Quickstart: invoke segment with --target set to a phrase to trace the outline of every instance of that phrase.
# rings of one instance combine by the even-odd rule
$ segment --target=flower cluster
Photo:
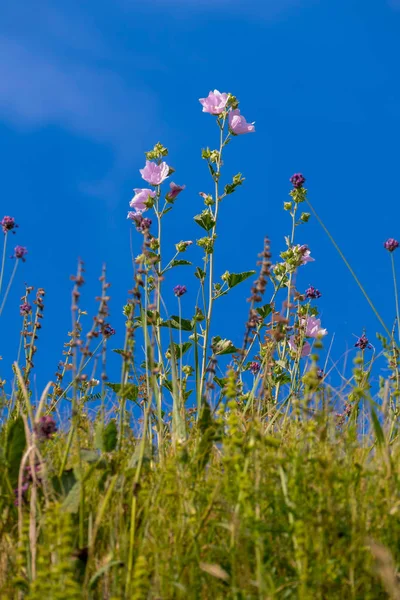
[[[390,252],[392,252],[396,250],[399,246],[399,242],[393,238],[389,238],[384,244],[384,247]]]
[[[327,330],[321,327],[321,321],[315,317],[309,316],[309,317],[300,319],[300,325],[304,333],[304,336],[314,339],[318,339],[328,334]],[[289,340],[289,346],[293,351],[297,351],[301,340],[301,336],[292,335]],[[307,340],[303,340],[303,343],[301,351],[301,357],[305,357],[309,355],[311,351],[311,345]]]
[[[14,218],[10,216],[4,216],[2,220],[0,222],[0,226],[2,227],[4,234],[6,234],[11,231],[13,232],[11,233],[15,233],[14,229],[18,227],[16,223]]]
[[[12,257],[13,258],[20,259],[24,262],[26,261],[25,257],[28,252],[26,247],[24,247],[19,245],[14,248],[14,253]]]
[[[32,309],[32,307],[29,303],[25,302],[24,303],[20,305],[20,312],[21,316],[26,316],[31,313]]]
[[[355,346],[363,351],[366,349],[372,349],[372,345],[370,344],[368,339],[364,333],[357,341],[355,344]]]
[[[233,135],[240,135],[255,132],[255,128],[254,123],[248,123],[237,107],[237,101],[232,102],[233,98],[230,94],[225,93],[221,93],[217,90],[210,91],[208,97],[199,99],[199,100],[203,107],[203,112],[204,112],[214,115],[220,115],[228,111],[228,121],[230,133]]]
[[[300,173],[295,173],[290,179],[291,184],[292,182],[293,187],[298,189],[303,187],[304,184],[306,180],[304,176]]]
[[[320,291],[314,287],[312,286],[311,286],[305,290],[305,296],[309,299],[319,299],[322,295]]]
[[[173,291],[174,291],[175,296],[179,298],[184,295],[187,291],[187,290],[186,286],[182,285],[178,285],[176,286],[175,286]]]

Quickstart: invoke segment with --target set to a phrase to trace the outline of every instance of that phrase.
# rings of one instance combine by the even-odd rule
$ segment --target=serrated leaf
[[[264,319],[272,312],[272,308],[270,304],[265,304],[265,305],[256,309],[257,313]]]
[[[116,448],[118,437],[118,431],[116,423],[113,418],[108,424],[104,430],[103,439],[103,448],[105,452],[112,452]]]
[[[24,423],[21,416],[14,419],[8,429],[6,453],[6,457],[8,468],[8,474],[12,486],[15,488],[18,482],[18,477],[21,460],[26,446],[26,440]]]
[[[201,213],[202,214],[197,215],[194,217],[194,221],[207,232],[213,229],[213,228],[215,224],[215,220],[211,212],[207,210],[206,210]]]
[[[112,390],[120,397],[127,400],[136,401],[138,397],[138,386],[134,384],[130,383],[123,385],[119,383],[106,383],[107,387],[108,387]]]
[[[173,260],[170,265],[171,268],[178,266],[190,266],[193,264],[189,261],[185,260],[181,259],[183,260]]]
[[[183,319],[185,318],[180,319],[179,316],[171,316],[171,318],[162,322],[160,326],[166,327],[170,327],[174,329],[179,329],[183,331],[192,331],[193,329],[191,321],[188,319]]]
[[[61,506],[62,511],[74,514],[78,512],[79,508],[80,500],[81,488],[81,484],[78,480],[73,486],[66,497]]]
[[[237,352],[238,350],[229,339],[223,339],[218,336],[212,338],[211,346],[213,351],[215,355],[220,355],[231,354]]]

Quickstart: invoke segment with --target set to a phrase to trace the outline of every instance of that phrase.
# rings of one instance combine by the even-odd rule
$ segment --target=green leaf
[[[81,484],[78,480],[69,492],[67,496],[61,505],[61,509],[66,512],[76,514],[79,509],[81,490]]]
[[[109,422],[104,431],[103,438],[103,448],[105,452],[112,452],[116,448],[118,436],[118,431],[116,423],[114,419]]]
[[[175,360],[179,360],[191,347],[192,346],[191,342],[185,342],[181,345],[176,343],[173,343],[173,348],[174,352]],[[171,347],[169,347],[166,352],[166,356],[168,359],[172,359],[172,356]]]
[[[6,452],[6,457],[8,468],[8,473],[11,485],[16,488],[18,482],[18,477],[21,460],[25,450],[26,444],[26,440],[24,423],[21,416],[15,419],[10,425],[8,430]]]
[[[170,327],[174,329],[179,329],[183,331],[192,331],[193,329],[191,321],[188,319],[183,319],[185,318],[180,319],[179,316],[171,316],[171,318],[162,322],[159,326]]]
[[[201,214],[197,215],[194,217],[194,221],[201,227],[208,232],[208,231],[212,230],[215,224],[215,220],[212,214],[209,210],[204,210]]]
[[[103,437],[104,433],[104,426],[102,421],[101,420],[96,423],[95,428],[95,434],[94,438],[95,444],[96,449],[103,451],[104,443]]]
[[[206,274],[204,270],[199,267],[197,267],[195,273],[194,273],[197,278],[201,281],[204,281],[205,279]]]
[[[73,469],[68,469],[63,471],[61,478],[56,476],[52,478],[52,482],[53,488],[57,494],[59,494],[65,497],[67,496],[77,481]]]
[[[110,569],[114,567],[120,567],[125,566],[123,562],[119,560],[113,560],[109,562],[108,562],[97,571],[92,577],[89,582],[89,589],[94,589],[99,579]]]
[[[236,352],[239,350],[233,344],[230,340],[224,339],[218,336],[212,338],[211,346],[213,351],[215,355],[220,355],[231,354]]]
[[[384,445],[385,441],[385,436],[378,418],[373,408],[371,406],[371,413],[372,421],[376,438],[378,446],[380,446]]]
[[[234,287],[247,279],[255,274],[255,270],[251,270],[253,271],[249,271],[240,273],[228,273],[224,279],[227,283],[230,289]]]
[[[93,463],[97,462],[99,458],[98,454],[95,450],[85,449],[81,449],[80,454],[82,460],[88,463]]]
[[[264,319],[272,312],[272,308],[270,304],[265,304],[265,305],[256,309],[257,313]]]
[[[190,266],[193,264],[189,261],[185,260],[181,259],[183,260],[173,260],[170,265],[170,269],[171,268],[178,266]]]
[[[225,378],[220,378],[216,376],[215,375],[214,380],[221,389],[225,388],[227,381],[227,379]]]
[[[107,387],[114,391],[120,398],[133,401],[136,401],[138,397],[138,386],[134,384],[130,383],[124,385],[117,383],[106,383]]]

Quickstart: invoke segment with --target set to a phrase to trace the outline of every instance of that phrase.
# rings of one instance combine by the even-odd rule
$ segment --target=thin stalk
[[[352,268],[341,250],[331,234],[321,219],[308,199],[305,199],[315,217],[325,232],[347,267],[358,286],[371,308],[378,320],[389,337],[390,338],[391,334],[378,312],[376,308],[363,286]]]
[[[15,262],[13,270],[4,296],[3,301],[0,308],[0,316],[1,316],[9,293],[18,267],[19,261],[19,259],[15,259]]]
[[[398,291],[396,273],[395,269],[394,254],[395,253],[391,252],[391,258],[392,270],[394,287],[395,299],[396,308],[397,326],[398,336],[400,342],[400,319],[399,304]]]
[[[7,240],[8,236],[6,232],[4,235],[3,250],[2,261],[0,275],[0,295],[1,293],[2,285],[5,267],[5,261],[7,244]]]

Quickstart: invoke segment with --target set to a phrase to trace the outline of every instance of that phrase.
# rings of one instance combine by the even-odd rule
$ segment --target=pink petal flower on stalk
[[[163,162],[159,165],[153,162],[146,160],[146,164],[144,168],[140,170],[143,179],[152,185],[156,186],[161,184],[169,175],[169,171],[170,169],[167,163]]]
[[[321,328],[321,320],[311,316],[301,320],[302,325],[305,326],[305,335],[308,337],[316,338],[324,336],[328,333],[326,329]]]
[[[225,109],[227,104],[229,95],[226,93],[221,93],[217,90],[214,90],[214,92],[210,91],[207,98],[200,98],[199,101],[203,107],[203,112],[215,115],[221,114]]]
[[[309,262],[311,262],[315,261],[315,259],[311,257],[311,252],[308,247],[307,245],[297,245],[296,248],[300,253],[302,257],[301,260],[301,265],[305,265]]]
[[[186,186],[185,185],[181,186],[172,182],[170,184],[170,190],[166,196],[166,199],[170,201],[174,201],[176,198],[180,193],[180,192],[184,190]]]
[[[137,212],[142,212],[146,211],[148,207],[144,204],[150,199],[148,198],[155,198],[156,192],[152,190],[145,188],[146,189],[138,188],[134,188],[135,195],[128,205]],[[128,218],[132,218],[130,215],[128,212]]]
[[[250,133],[255,131],[254,123],[248,123],[244,117],[240,113],[240,109],[236,109],[229,112],[229,129],[233,135],[238,135]]]
[[[311,346],[309,342],[305,341],[304,340],[303,345],[301,352],[301,357],[305,357],[309,355],[311,351]],[[289,344],[290,348],[294,351],[298,351],[298,347],[296,343],[296,339],[294,335],[292,335],[289,340]]]

